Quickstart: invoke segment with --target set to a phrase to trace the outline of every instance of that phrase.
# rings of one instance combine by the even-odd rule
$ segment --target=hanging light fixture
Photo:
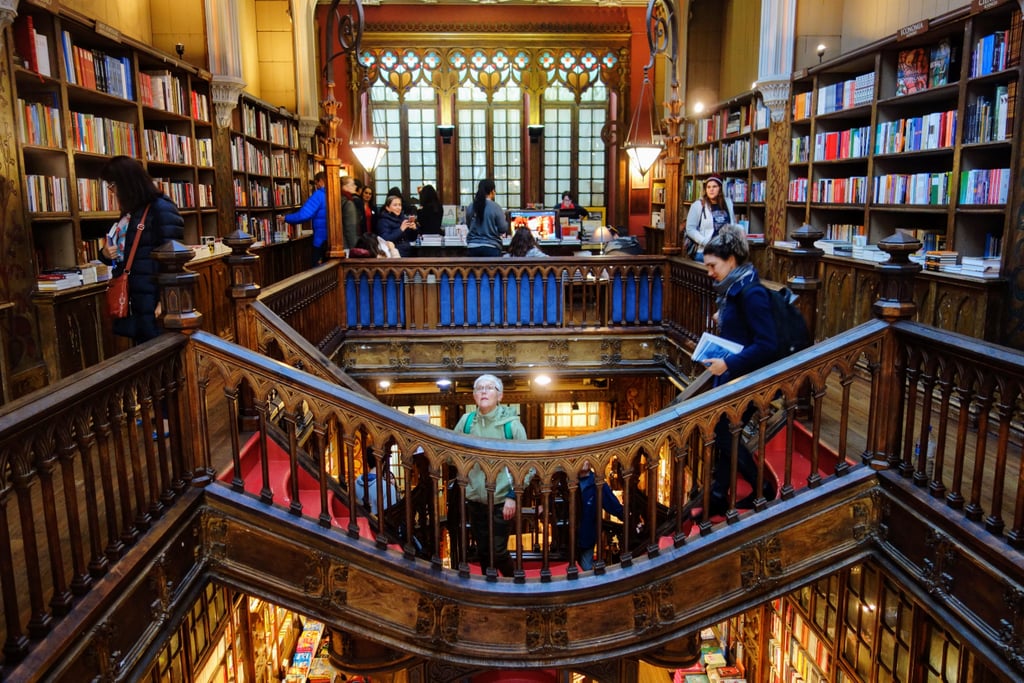
[[[664,150],[661,142],[655,140],[654,132],[656,128],[654,120],[654,105],[652,89],[648,74],[648,68],[645,66],[643,82],[635,111],[623,147],[634,166],[641,175],[644,177]],[[649,121],[646,135],[642,130],[640,121],[644,107],[648,100],[647,112]]]
[[[655,122],[655,106],[649,73],[655,64],[655,59],[658,54],[665,54],[670,64],[670,72],[673,94],[678,86],[675,59],[678,49],[675,4],[673,0],[649,0],[646,15],[647,37],[650,50],[650,60],[643,70],[643,82],[635,111],[623,147],[637,171],[644,177],[664,151],[664,141],[657,132],[659,130]],[[648,125],[646,135],[641,120],[646,105]]]
[[[359,99],[359,104],[356,108],[356,119],[353,125],[350,140],[350,148],[364,170],[368,173],[372,173],[384,158],[389,147],[385,140],[376,138],[372,113],[368,69],[366,65],[362,65],[363,75],[363,82]]]

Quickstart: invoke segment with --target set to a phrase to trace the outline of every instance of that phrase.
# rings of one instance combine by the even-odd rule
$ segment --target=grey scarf
[[[757,273],[752,263],[748,262],[734,268],[722,281],[715,283],[713,287],[716,294],[716,305],[720,310],[725,303],[726,298],[729,291],[733,284],[742,280],[749,280]]]

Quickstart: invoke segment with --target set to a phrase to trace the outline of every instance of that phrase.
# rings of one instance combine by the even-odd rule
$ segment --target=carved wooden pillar
[[[804,224],[789,235],[798,242],[799,246],[789,252],[793,271],[786,280],[787,285],[795,294],[799,295],[796,304],[805,319],[813,339],[817,339],[816,329],[817,321],[817,301],[822,282],[818,276],[819,264],[824,251],[813,244],[825,236],[823,231],[808,224]]]
[[[236,343],[250,350],[258,351],[258,341],[252,328],[249,304],[258,296],[261,290],[260,285],[256,282],[257,272],[260,257],[248,251],[255,241],[254,237],[242,231],[235,231],[222,241],[233,250],[224,260],[229,269],[230,285],[227,293],[233,302],[234,334]]]
[[[903,399],[905,390],[904,363],[894,335],[889,333],[884,339],[875,381],[880,389],[872,409],[876,423],[870,427],[874,433],[874,449],[869,455],[871,466],[876,469],[887,469],[898,455]],[[912,319],[918,309],[913,299],[915,275],[921,270],[921,265],[909,261],[909,256],[921,247],[921,242],[908,234],[898,231],[878,243],[879,248],[889,254],[889,260],[876,266],[880,276],[879,299],[872,305],[873,315],[889,323]]]
[[[663,104],[667,112],[664,122],[666,128],[665,189],[665,196],[672,200],[666,202],[664,209],[665,240],[662,251],[665,255],[677,255],[681,253],[681,238],[680,209],[681,194],[680,189],[680,179],[682,162],[680,129],[683,121],[681,116],[682,102],[679,96],[679,84],[672,84],[669,101]]]
[[[340,135],[341,119],[338,115],[341,105],[334,95],[335,82],[329,81],[326,86],[326,94],[320,105],[324,112],[323,123],[326,129],[325,162],[329,252],[329,258],[345,258],[341,210],[340,163],[339,154],[342,141]]]

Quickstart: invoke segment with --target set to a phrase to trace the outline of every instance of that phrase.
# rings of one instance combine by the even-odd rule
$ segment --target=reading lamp
[[[591,240],[592,242],[601,244],[601,254],[604,255],[606,244],[614,238],[614,235],[608,226],[601,226],[596,228],[591,236]]]

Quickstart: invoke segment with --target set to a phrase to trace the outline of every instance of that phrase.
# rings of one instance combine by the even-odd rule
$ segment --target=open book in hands
[[[719,336],[705,331],[700,338],[691,357],[693,361],[702,363],[709,359],[718,358],[723,358],[740,353],[744,348],[742,345]]]

